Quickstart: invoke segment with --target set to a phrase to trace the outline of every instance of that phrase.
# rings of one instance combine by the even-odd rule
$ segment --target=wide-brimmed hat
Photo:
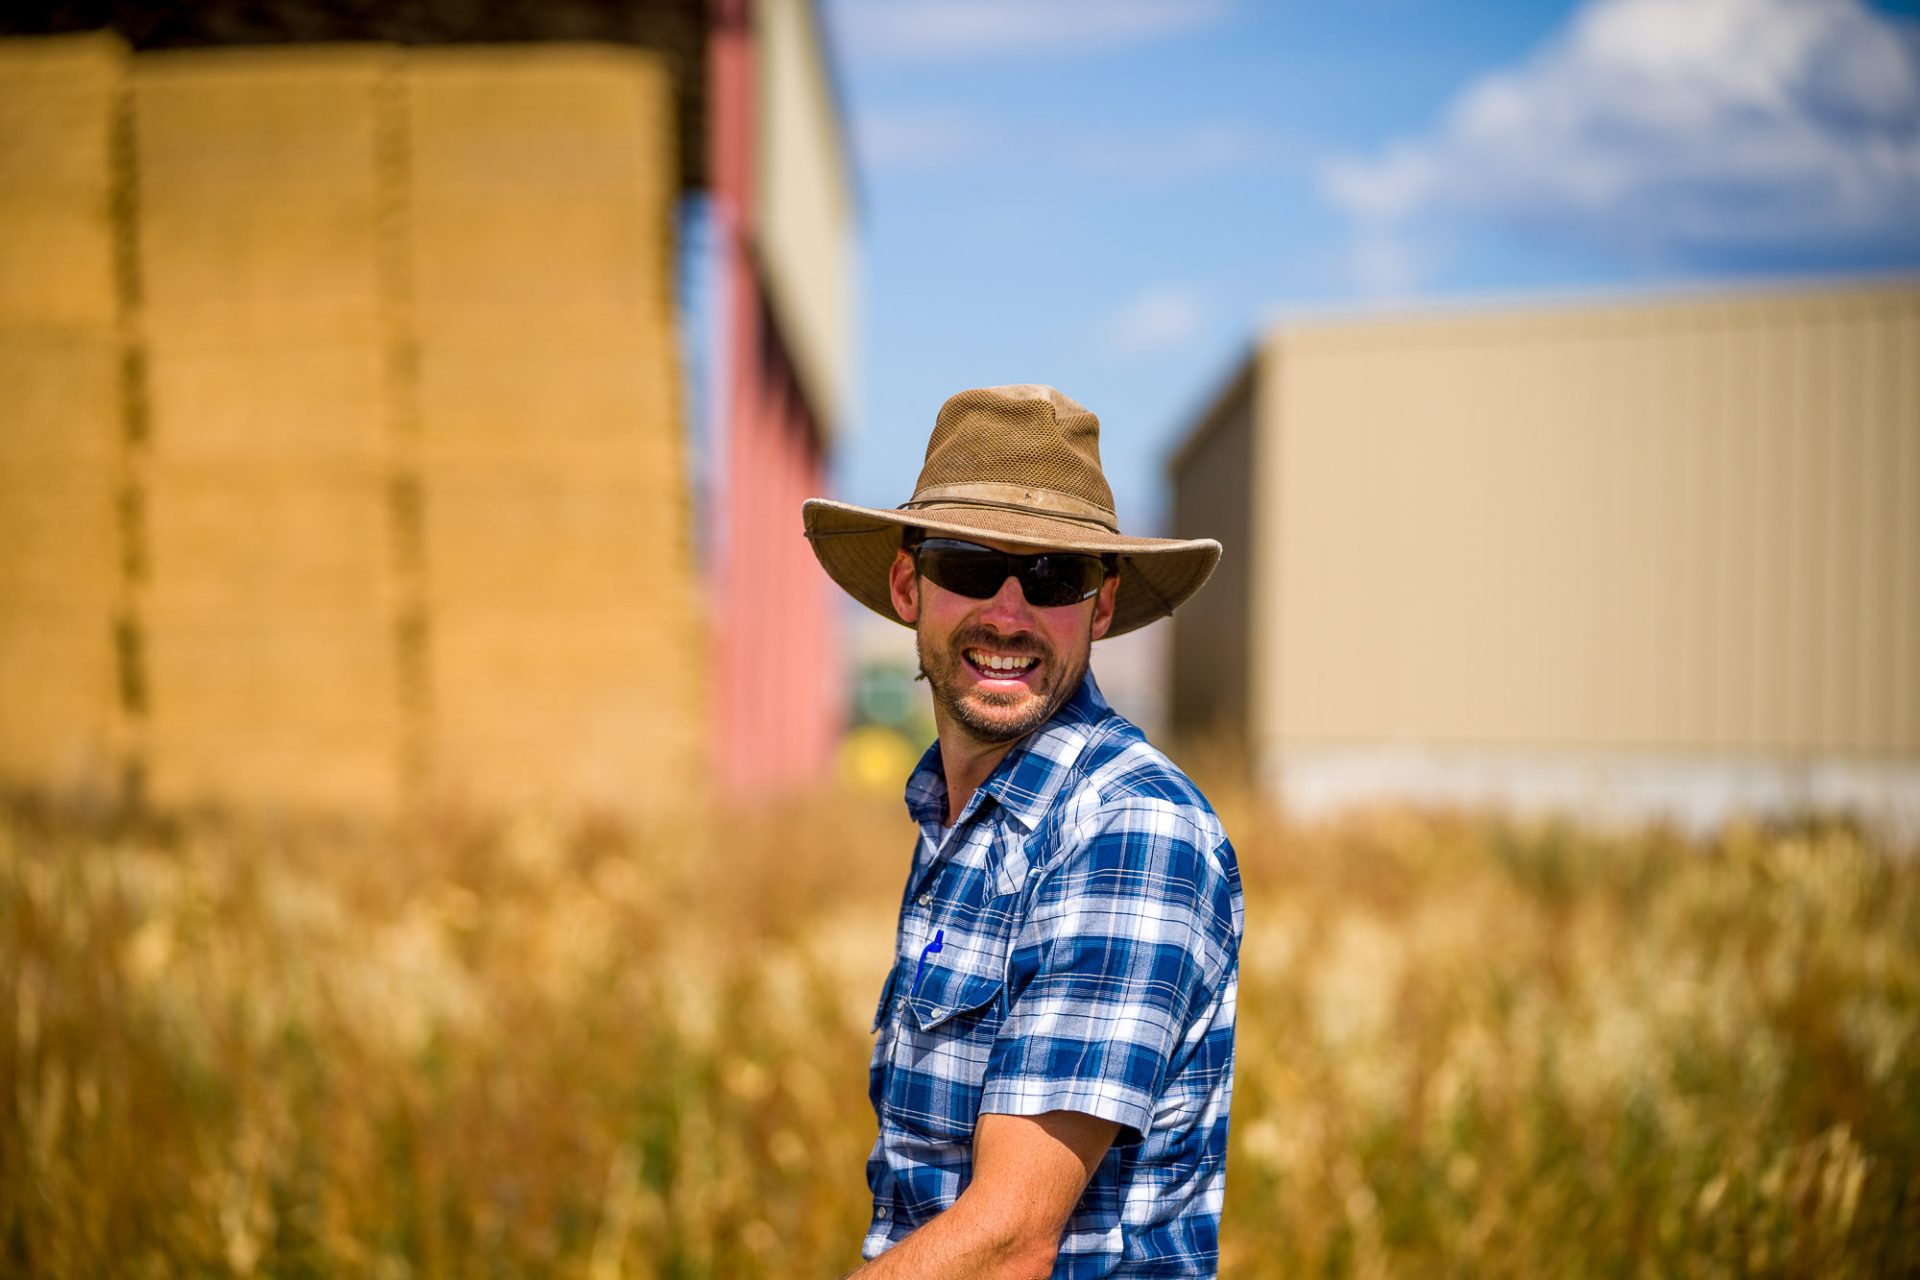
[[[912,500],[895,509],[873,509],[817,498],[803,503],[804,529],[818,560],[837,584],[870,610],[906,626],[891,605],[888,571],[908,527],[931,535],[974,538],[1043,550],[1063,550],[1113,556],[1119,566],[1115,610],[1107,636],[1124,634],[1170,614],[1205,583],[1222,553],[1217,541],[1131,537],[1120,534],[1111,491],[1100,466],[1097,415],[1049,385],[1022,384],[962,391],[940,408]]]

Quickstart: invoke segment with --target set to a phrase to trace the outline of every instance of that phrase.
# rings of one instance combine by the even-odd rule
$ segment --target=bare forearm
[[[942,1280],[980,1277],[989,1280],[1043,1280],[1052,1273],[1056,1248],[1036,1239],[1031,1229],[1004,1206],[964,1194],[950,1208],[922,1226],[889,1251],[852,1274],[859,1280]]]
[[[1115,1138],[1118,1123],[1070,1111],[1054,1111],[1037,1116],[981,1115],[975,1137],[973,1179],[954,1203],[882,1256],[853,1274],[862,1280],[1042,1280],[1051,1275],[1064,1228],[1093,1171]]]

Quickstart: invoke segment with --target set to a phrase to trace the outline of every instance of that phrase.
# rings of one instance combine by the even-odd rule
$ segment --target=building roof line
[[[1225,419],[1230,406],[1242,396],[1251,394],[1253,380],[1262,349],[1262,343],[1245,343],[1220,373],[1208,383],[1210,390],[1200,402],[1204,407],[1197,413],[1187,415],[1183,420],[1194,424],[1166,455],[1162,470],[1168,476],[1177,475]]]

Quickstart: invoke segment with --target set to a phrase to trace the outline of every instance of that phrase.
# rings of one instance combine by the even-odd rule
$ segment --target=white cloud
[[[1121,305],[1097,331],[1102,345],[1116,355],[1134,357],[1156,354],[1178,347],[1198,333],[1204,318],[1204,306],[1197,293],[1186,286],[1170,285],[1145,290]]]
[[[1350,267],[1354,283],[1366,294],[1384,300],[1404,298],[1414,294],[1420,281],[1425,274],[1430,256],[1421,246],[1387,226],[1364,225],[1356,236],[1351,250]]]
[[[889,60],[941,60],[992,57],[1043,56],[1049,58],[1126,46],[1213,25],[1228,15],[1231,0],[841,0],[830,8],[837,38],[852,56]]]
[[[1320,172],[1323,192],[1354,216],[1377,257],[1383,237],[1411,235],[1423,216],[1452,214],[1573,233],[1592,242],[1648,256],[1691,258],[1764,253],[1811,256],[1857,252],[1920,256],[1920,43],[1914,26],[1871,13],[1855,0],[1590,0],[1563,32],[1527,61],[1472,83],[1455,98],[1434,132],[1371,156],[1338,158]]]
[[[897,108],[888,110],[862,112],[854,121],[855,146],[862,165],[883,168],[937,168],[973,159],[987,151],[994,137],[991,129],[975,115],[955,110]]]

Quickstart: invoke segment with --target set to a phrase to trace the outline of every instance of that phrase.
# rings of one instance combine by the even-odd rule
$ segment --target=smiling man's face
[[[954,725],[983,746],[1016,741],[1042,726],[1076,690],[1088,667],[1091,641],[1104,635],[1111,623],[1117,579],[1109,575],[1092,599],[1056,607],[1030,606],[1017,580],[1009,575],[990,599],[975,599],[948,590],[917,574],[912,558],[902,550],[891,567],[890,586],[896,613],[915,625],[920,665],[932,688],[938,722]],[[1031,553],[1033,549],[976,538],[971,540],[995,549]]]

